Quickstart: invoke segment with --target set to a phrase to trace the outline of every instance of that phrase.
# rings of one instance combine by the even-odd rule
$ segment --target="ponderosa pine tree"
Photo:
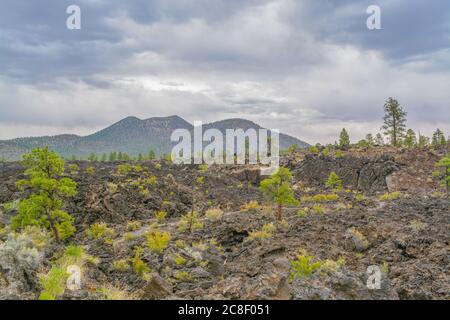
[[[367,134],[365,139],[370,146],[373,146],[375,141],[374,142],[374,138],[372,134],[370,133],[368,134]]]
[[[377,133],[375,139],[375,144],[379,146],[383,146],[384,144],[384,139],[381,133]]]
[[[348,133],[344,127],[340,133],[339,142],[339,147],[342,149],[348,149],[350,145],[350,138]]]
[[[438,149],[445,147],[447,143],[444,133],[439,129],[438,129],[433,133],[432,140],[432,144],[433,148]]]
[[[90,155],[88,157],[88,161],[89,161],[93,162],[98,160],[98,158],[96,154],[94,153],[90,153]]]
[[[30,196],[20,201],[18,205],[18,214],[12,218],[11,225],[12,229],[21,229],[27,226],[34,225],[46,228],[52,231],[56,241],[64,240],[74,233],[73,218],[66,212],[62,209],[64,205],[63,198],[76,195],[76,184],[71,178],[62,178],[64,171],[64,161],[58,154],[46,148],[40,149],[34,149],[30,153],[23,156],[23,165],[26,169],[25,174],[28,178],[17,182],[17,186],[22,190],[26,187],[32,192]]]
[[[414,148],[417,144],[417,140],[415,132],[411,129],[408,129],[405,136],[403,143],[403,145],[407,148]]]
[[[429,137],[427,137],[424,135],[420,134],[420,132],[419,131],[419,136],[417,145],[419,149],[420,148],[427,148],[425,147],[429,146],[430,141]]]
[[[156,157],[155,152],[152,150],[150,150],[148,154],[148,159],[150,160],[154,160]]]
[[[385,130],[384,134],[389,137],[390,141],[393,146],[399,146],[402,138],[403,138],[406,128],[406,117],[407,113],[403,110],[398,101],[390,97],[386,102],[384,106],[385,114],[383,119],[385,124],[381,128]]]
[[[111,152],[109,155],[109,161],[112,162],[116,161],[117,159],[117,153],[115,152]]]
[[[434,165],[439,169],[437,171],[433,173],[433,175],[441,180],[441,185],[445,187],[447,192],[448,196],[450,192],[450,154],[444,157]]]
[[[291,173],[289,169],[282,167],[280,167],[277,171],[268,178],[260,182],[260,189],[263,194],[268,198],[272,200],[277,206],[277,212],[276,216],[277,220],[282,221],[283,205],[297,205],[298,203],[294,196],[294,192],[291,187],[291,183],[293,178]]]

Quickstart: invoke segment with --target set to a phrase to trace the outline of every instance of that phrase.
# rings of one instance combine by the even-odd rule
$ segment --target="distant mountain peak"
[[[207,124],[206,125],[206,126],[211,127],[215,127],[217,126],[225,128],[231,128],[229,129],[236,128],[243,128],[241,129],[253,128],[257,129],[261,128],[261,126],[250,120],[239,118],[228,118],[230,119],[226,119],[217,121]]]
[[[144,120],[183,120],[184,122],[184,119],[177,115],[170,115],[172,116],[160,117],[152,117]]]
[[[66,157],[74,155],[78,157],[86,157],[91,153],[101,154],[116,151],[122,151],[134,156],[140,154],[146,154],[152,149],[158,154],[166,154],[171,152],[173,144],[170,140],[170,136],[175,129],[193,130],[193,125],[178,115],[173,115],[165,117],[153,117],[142,120],[134,116],[128,116],[99,131],[87,136],[80,136],[68,134],[46,137],[17,138],[12,140],[0,141],[0,154],[8,160],[18,160],[22,154],[29,152],[32,148],[47,146]],[[241,129],[246,130],[250,128],[261,129],[262,127],[252,121],[239,118],[232,118],[203,124],[204,130],[211,128],[217,129],[224,133],[226,129]],[[294,137],[280,133],[280,148],[285,149],[296,143],[299,147],[308,147],[308,144]]]

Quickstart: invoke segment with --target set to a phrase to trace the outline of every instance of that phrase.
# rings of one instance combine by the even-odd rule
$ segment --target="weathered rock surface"
[[[145,299],[450,299],[450,200],[431,196],[435,184],[427,182],[416,189],[407,184],[414,180],[401,180],[409,186],[399,199],[381,202],[374,192],[395,189],[395,175],[408,171],[412,165],[424,172],[416,174],[423,180],[433,169],[434,154],[425,155],[417,164],[409,152],[400,155],[333,158],[315,156],[288,162],[295,175],[294,184],[315,189],[314,193],[324,193],[323,184],[331,171],[336,171],[344,181],[344,185],[365,191],[365,200],[356,202],[354,193],[340,192],[339,200],[320,204],[325,208],[324,214],[315,214],[310,209],[304,218],[297,215],[299,208],[284,208],[284,223],[275,222],[269,204],[265,202],[257,187],[259,177],[252,168],[227,170],[213,166],[201,171],[197,166],[178,166],[165,163],[158,169],[154,162],[142,163],[143,170],[123,176],[115,175],[116,165],[111,163],[78,163],[80,171],[72,176],[78,184],[78,196],[67,201],[67,211],[75,217],[77,232],[68,242],[84,246],[85,252],[99,259],[98,263],[86,265],[82,291],[65,292],[61,299],[102,299],[106,296],[98,294],[100,288],[113,286],[131,294],[139,292],[138,298]],[[41,290],[37,275],[38,271],[47,270],[61,252],[59,246],[46,255],[33,249],[29,242],[18,243],[0,233],[0,299],[35,299]],[[325,276],[319,273],[301,279],[291,276],[291,263],[301,250],[307,251],[315,261],[344,260],[343,266]],[[15,182],[22,177],[23,168],[13,163],[0,166],[0,202],[5,203],[20,198]],[[146,232],[157,222],[153,214],[161,209],[168,212],[166,220],[158,224],[158,228],[171,234],[169,245],[161,254],[153,252],[147,247]],[[178,231],[179,217],[191,209],[194,202],[204,227],[191,233]],[[90,225],[101,220],[116,231],[112,243],[88,238],[85,231]],[[367,288],[368,266],[379,266],[383,271],[380,291]],[[143,248],[140,258],[149,268],[150,277],[144,279],[133,270],[132,261],[137,245]],[[249,239],[249,234],[272,222],[276,230],[266,239]],[[221,207],[225,214],[217,221],[208,220],[203,214],[207,208]],[[151,175],[157,178],[156,186],[148,186],[148,193],[142,194],[136,184]],[[254,199],[267,206],[240,212],[242,205]],[[7,225],[16,211],[0,212],[0,226]],[[136,231],[127,230],[128,222],[137,220],[143,225]],[[124,270],[117,270],[113,265],[119,259],[129,264]],[[94,174],[87,174],[85,170],[91,164],[95,170]],[[296,197],[302,197],[303,187],[296,189]],[[300,208],[311,207],[316,203],[301,203]]]
[[[173,293],[173,288],[157,273],[152,273],[149,280],[143,290],[144,292],[142,298],[146,300],[154,300],[161,299],[165,298]]]
[[[364,273],[353,272],[344,270],[326,276],[314,275],[310,278],[306,279],[300,279],[296,278],[291,285],[292,297],[295,300],[354,300],[352,299],[363,300],[395,300],[399,299],[398,294],[391,285],[389,280],[386,275],[382,275],[379,289],[369,289],[367,282],[368,275]]]
[[[386,191],[387,187],[386,178],[394,172],[400,170],[400,165],[395,162],[393,157],[386,156],[382,156],[376,159],[372,159],[348,156],[340,158],[335,158],[323,156],[307,156],[305,160],[291,166],[296,179],[317,187],[323,187],[326,180],[331,172],[335,171],[342,181],[344,186],[349,187],[367,192]]]

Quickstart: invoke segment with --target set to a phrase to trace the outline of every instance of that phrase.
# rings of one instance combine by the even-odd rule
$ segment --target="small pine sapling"
[[[272,200],[277,206],[277,213],[276,217],[280,222],[282,219],[283,209],[283,205],[298,205],[298,201],[295,199],[293,190],[291,187],[291,183],[293,178],[291,173],[289,169],[282,167],[280,167],[271,177],[261,181],[260,188],[261,192],[268,198]]]

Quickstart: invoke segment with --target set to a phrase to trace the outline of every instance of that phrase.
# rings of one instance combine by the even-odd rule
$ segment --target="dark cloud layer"
[[[448,85],[450,78],[450,2],[443,0],[364,0],[360,1],[292,0],[137,0],[131,1],[109,0],[43,0],[37,1],[3,0],[0,15],[0,139],[21,135],[93,130],[129,114],[145,117],[178,114],[189,119],[211,120],[217,117],[243,116],[272,127],[278,126],[299,137],[329,142],[341,126],[346,126],[359,138],[368,130],[378,130],[383,99],[395,95],[409,111],[411,127],[428,132],[438,125],[449,131],[450,115]],[[370,31],[366,28],[366,7],[377,3],[382,9],[382,30]],[[74,31],[65,28],[66,8],[72,4],[80,5],[82,12],[82,29]]]

